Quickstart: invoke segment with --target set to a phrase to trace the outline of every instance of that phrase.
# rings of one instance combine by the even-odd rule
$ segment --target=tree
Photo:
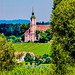
[[[24,24],[20,25],[20,29],[22,29],[20,31],[21,35],[24,34],[27,29],[27,24],[23,23]]]
[[[57,6],[62,0],[54,0],[54,5],[53,9],[55,9]]]
[[[48,29],[44,32],[47,33],[47,37],[50,41],[52,39],[51,32],[50,34],[50,29]]]
[[[39,40],[39,34],[43,32],[42,31],[36,30],[36,39]]]
[[[72,61],[75,60],[75,41],[74,43],[75,39],[75,0],[63,0],[59,3],[61,4],[58,4],[56,8],[53,12],[53,15],[51,21],[51,32],[53,35],[52,34],[53,39],[52,37],[53,40],[52,45],[52,59],[54,60],[57,67],[56,72],[59,73],[66,75],[65,74],[67,70],[68,72],[68,68],[67,65],[68,67],[71,63],[75,63]]]
[[[27,53],[25,57],[24,58],[26,62],[32,62],[33,61],[33,57],[31,57],[30,53]]]
[[[47,38],[47,34],[45,33],[41,33],[40,36],[40,41],[39,39],[40,42],[45,43],[50,40]]]
[[[25,38],[25,34],[22,34],[21,37],[21,39],[24,43]]]
[[[14,43],[21,42],[21,41],[20,37],[13,36],[9,36],[7,39],[9,42],[11,38],[12,39],[12,43]]]
[[[44,58],[48,57],[49,55],[48,54],[44,54],[43,57]]]
[[[51,63],[50,57],[47,57],[46,59],[46,63]]]
[[[15,51],[13,46],[12,43],[8,43],[4,35],[2,33],[0,36],[0,68],[1,72],[4,68],[6,70],[10,70],[15,66],[14,57],[14,51]]]

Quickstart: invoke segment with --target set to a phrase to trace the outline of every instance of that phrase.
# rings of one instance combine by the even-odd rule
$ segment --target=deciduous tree
[[[57,6],[55,10],[53,10],[53,16],[51,20],[51,32],[53,35],[52,34],[53,39],[52,46],[52,57],[55,62],[55,63],[57,67],[57,71],[56,69],[57,72],[65,75],[65,74],[68,69],[69,64],[73,63],[73,60],[75,60],[75,0],[62,0]]]
[[[2,33],[0,36],[0,68],[1,72],[3,69],[7,70],[11,70],[14,66],[15,65],[14,58],[14,51],[15,51],[13,46],[12,43],[8,43],[4,35]]]

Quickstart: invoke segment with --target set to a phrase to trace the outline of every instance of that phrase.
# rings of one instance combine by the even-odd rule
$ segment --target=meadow
[[[16,52],[24,52],[22,51],[28,52],[32,52],[36,55],[39,55],[50,54],[51,47],[51,43],[13,43],[14,45],[14,49],[15,47]]]

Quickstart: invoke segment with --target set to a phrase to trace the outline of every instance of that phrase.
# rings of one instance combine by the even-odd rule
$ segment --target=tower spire
[[[34,8],[32,8],[32,15],[34,15]]]
[[[34,8],[32,8],[32,12],[34,12]]]

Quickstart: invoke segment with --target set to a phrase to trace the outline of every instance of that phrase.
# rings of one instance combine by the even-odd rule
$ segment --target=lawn
[[[17,53],[18,52],[24,52],[22,51],[28,52],[32,52],[36,55],[51,54],[50,53],[51,47],[51,43],[14,43],[14,47]]]

